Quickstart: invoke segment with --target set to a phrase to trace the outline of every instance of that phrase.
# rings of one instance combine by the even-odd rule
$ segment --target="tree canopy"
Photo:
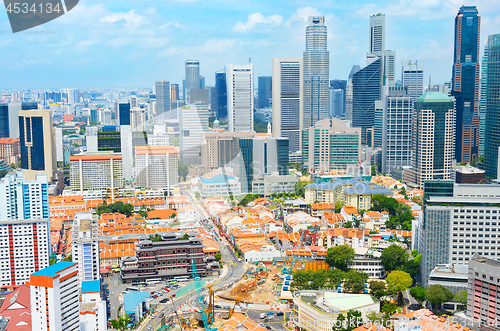
[[[122,331],[126,329],[130,323],[131,322],[131,318],[127,316],[127,317],[124,318],[120,317],[119,319],[115,320],[111,320],[110,322],[113,329],[122,330]]]
[[[386,280],[389,293],[393,293],[394,294],[398,292],[402,292],[409,288],[412,285],[413,281],[410,275],[407,273],[403,271],[398,270],[394,270],[388,274]]]
[[[131,215],[134,210],[134,206],[133,205],[128,203],[124,204],[123,202],[119,201],[116,202],[108,205],[105,200],[104,200],[102,205],[101,205],[96,208],[96,212],[99,216],[105,213],[120,213],[125,215],[128,217]]]
[[[422,304],[422,302],[426,300],[426,288],[417,286],[415,287],[410,288],[410,295],[421,304]]]
[[[368,278],[368,274],[357,270],[350,270],[344,274],[344,289],[346,292],[359,294],[363,293],[365,283]]]
[[[380,300],[383,296],[387,295],[387,287],[385,283],[381,281],[377,281],[375,280],[369,282],[371,293],[374,296],[378,299]]]
[[[377,194],[372,196],[371,202],[373,211],[386,211],[390,214],[390,219],[386,223],[387,228],[392,229],[398,229],[399,227],[403,230],[411,231],[411,223],[413,216],[410,207],[404,203],[400,202],[395,199],[391,197],[387,197],[381,194]]]
[[[403,266],[408,260],[408,254],[406,250],[395,244],[394,244],[386,248],[382,251],[381,258],[381,262],[387,272],[390,272],[394,270],[400,270]]]
[[[363,324],[362,314],[360,311],[354,310],[350,310],[346,313],[345,317],[343,314],[339,314],[333,327],[332,328],[333,331],[351,331],[355,329]]]
[[[443,286],[441,285],[431,285],[427,290],[426,294],[426,298],[432,303],[435,305],[440,306],[442,303],[447,302],[453,299],[454,298],[454,294],[449,290]]]
[[[347,272],[349,262],[351,262],[355,255],[355,250],[347,245],[339,245],[341,246],[336,246],[328,249],[326,257],[326,262],[331,266],[342,270]]]

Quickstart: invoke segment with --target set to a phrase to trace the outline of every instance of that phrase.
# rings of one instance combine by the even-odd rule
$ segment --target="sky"
[[[328,47],[330,54],[330,79],[346,79],[353,65],[364,66],[368,43],[370,15],[380,13],[386,14],[386,49],[396,50],[397,76],[399,80],[402,61],[415,60],[424,61],[425,85],[432,76],[432,84],[441,84],[450,80],[453,57],[454,19],[461,5],[477,5],[481,18],[481,52],[488,34],[500,33],[500,3],[496,0],[472,0],[466,3],[455,0],[389,0],[385,1],[333,0],[306,1],[302,0],[203,0],[81,0],[74,9],[53,21],[31,29],[13,34],[5,11],[0,9],[0,89],[85,88],[151,88],[156,80],[164,79],[181,84],[184,77],[184,61],[188,59],[200,60],[200,73],[205,76],[206,86],[213,85],[215,72],[224,68],[227,63],[244,64],[252,59],[255,77],[272,75],[272,57],[301,57],[305,47],[305,30],[308,16],[315,15],[325,16],[325,24],[328,29]]]

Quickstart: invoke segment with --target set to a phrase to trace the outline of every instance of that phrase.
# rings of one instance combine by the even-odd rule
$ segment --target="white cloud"
[[[100,19],[99,22],[113,23],[118,22],[123,20],[126,22],[125,26],[135,28],[139,27],[143,25],[149,24],[149,20],[143,16],[135,13],[135,8],[126,13],[120,12],[114,13],[106,16]]]
[[[301,7],[296,10],[296,11],[285,24],[285,26],[289,26],[293,23],[297,21],[301,23],[302,24],[309,22],[308,21],[309,16],[321,16],[321,14],[316,7]]]
[[[85,50],[89,47],[100,42],[101,41],[93,40],[85,40],[76,44],[75,46],[79,51]]]
[[[168,27],[173,26],[175,28],[180,29],[184,29],[185,27],[185,26],[176,21],[170,21],[172,22],[168,22],[160,26],[158,29],[163,30],[161,29],[166,29]]]
[[[131,42],[132,41],[129,37],[123,36],[122,37],[118,37],[107,41],[106,44],[112,47],[120,47],[125,45]]]
[[[246,23],[239,22],[233,27],[233,31],[240,32],[245,32],[251,29],[258,24],[267,24],[273,27],[280,26],[283,22],[283,16],[275,14],[266,17],[259,12],[255,12],[257,13],[250,14]]]

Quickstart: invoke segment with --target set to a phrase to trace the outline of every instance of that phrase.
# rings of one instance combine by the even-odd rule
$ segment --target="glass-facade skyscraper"
[[[352,127],[362,127],[361,138],[362,144],[366,144],[369,139],[367,139],[367,129],[373,128],[374,124],[375,101],[380,99],[381,85],[380,86],[382,58],[378,57],[373,57],[374,62],[372,62],[362,69],[353,74],[352,83]]]
[[[475,6],[462,6],[459,11],[455,19],[455,25],[454,60],[452,74],[452,94],[455,98],[456,120],[456,124],[455,155],[457,162],[470,162],[477,158],[479,153],[480,120],[479,117],[479,89],[480,59],[479,55],[480,47],[480,16]]]
[[[194,89],[199,89],[201,81],[200,78],[200,65],[198,60],[185,60],[185,81],[184,100],[187,104],[189,101],[189,90]]]
[[[216,101],[216,116],[219,120],[223,120],[227,119],[227,95],[226,76],[225,71],[215,72],[215,79]]]
[[[485,52],[487,59],[484,78],[486,83],[484,92],[485,112],[485,122],[484,126],[485,130],[485,146],[484,151],[486,170],[486,175],[494,178],[498,178],[497,174],[498,170],[498,150],[500,146],[500,71],[500,34],[489,35]]]
[[[155,82],[156,98],[156,115],[165,114],[169,117],[170,105],[171,101],[170,90],[170,82],[166,80],[160,80]],[[164,119],[169,119],[168,117]]]
[[[130,109],[131,107],[129,102],[120,102],[118,106],[119,114],[119,125],[130,125],[130,118],[131,114],[130,113]]]
[[[270,104],[270,101],[272,97],[272,77],[270,76],[261,76],[259,77],[258,78],[258,108],[269,108]]]
[[[306,28],[306,49],[303,55],[303,93],[304,104],[303,108],[304,118],[303,127],[307,128],[312,126],[318,121],[325,119],[329,117],[329,53],[327,49],[327,28],[324,24],[324,17],[320,16],[311,16],[309,19],[309,24]]]
[[[229,64],[226,66],[227,92],[228,132],[245,132],[254,131],[254,118],[253,75],[253,63],[248,63],[250,64],[240,65]]]

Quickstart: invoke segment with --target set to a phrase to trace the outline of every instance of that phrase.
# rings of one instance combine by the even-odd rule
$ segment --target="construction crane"
[[[237,305],[240,303],[240,298],[237,298],[237,299],[233,307],[229,310],[229,314],[228,316],[230,319],[233,314],[234,314],[236,306]]]
[[[208,302],[207,317],[209,324],[212,324],[214,320],[214,295],[215,291],[211,288],[213,288],[213,285],[209,285],[208,288]]]
[[[292,262],[291,260],[289,271],[286,267],[282,269],[282,273],[287,273],[291,274],[293,270],[293,267],[297,259],[297,255],[293,255]],[[302,245],[303,237],[306,231],[307,230],[303,230],[300,237],[297,247],[299,250]]]
[[[212,328],[213,318],[213,313],[211,317],[210,315],[205,307],[205,303],[203,297],[202,290],[203,290],[200,278],[198,274],[196,264],[194,258],[191,257],[192,269],[192,274],[195,281],[195,287],[197,294],[198,302],[200,310],[200,314],[203,322],[205,331],[215,331],[218,329]]]

